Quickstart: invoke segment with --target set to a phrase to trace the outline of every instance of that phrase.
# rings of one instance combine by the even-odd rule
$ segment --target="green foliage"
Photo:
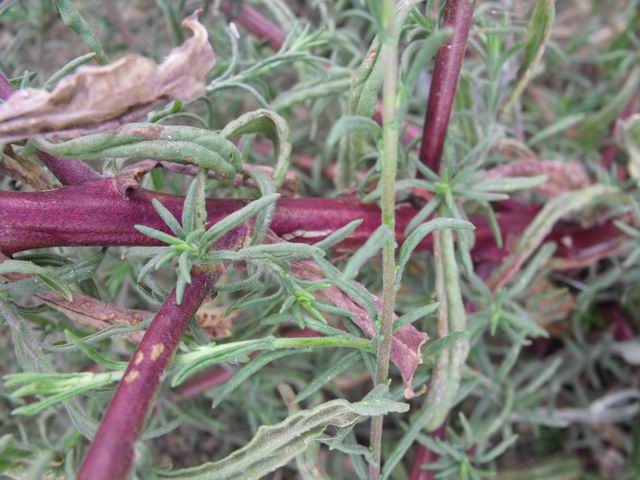
[[[367,417],[394,412],[405,412],[409,409],[407,404],[396,402],[384,397],[385,389],[377,389],[358,402],[350,403],[344,400],[334,400],[317,406],[312,409],[296,413],[278,424],[270,426],[261,426],[252,440],[243,447],[222,460],[195,468],[175,471],[170,473],[161,472],[161,477],[178,478],[197,478],[201,477],[221,479],[242,478],[259,478],[285,464],[306,450],[311,442],[318,439],[327,427],[346,428]]]
[[[14,478],[73,477],[131,353],[157,306],[174,286],[180,303],[195,265],[224,265],[224,274],[184,337],[172,361],[136,453],[135,477],[259,478],[282,467],[303,478],[366,478],[374,457],[366,439],[368,417],[384,415],[382,478],[409,478],[418,444],[440,457],[422,467],[438,478],[582,478],[585,474],[636,479],[640,470],[640,430],[632,425],[638,411],[636,374],[640,299],[640,139],[636,100],[640,80],[637,1],[582,2],[579,9],[546,0],[533,1],[525,17],[516,2],[477,2],[440,171],[427,170],[417,156],[436,52],[453,32],[441,27],[445,2],[397,1],[398,85],[392,99],[399,119],[387,127],[400,137],[393,202],[397,203],[395,225],[375,226],[368,215],[375,205],[357,205],[358,215],[350,211],[353,198],[379,203],[388,171],[381,154],[390,144],[373,114],[383,97],[382,47],[390,45],[388,14],[381,1],[293,2],[274,1],[249,4],[286,33],[281,49],[249,33],[238,2],[206,2],[202,16],[217,56],[203,96],[190,102],[161,102],[145,121],[69,140],[35,138],[9,146],[2,158],[2,189],[18,200],[28,187],[5,162],[9,153],[35,160],[35,148],[117,174],[132,160],[156,159],[163,163],[140,179],[140,187],[186,197],[181,214],[154,199],[156,230],[141,218],[137,230],[159,242],[157,247],[62,248],[18,254],[0,263],[0,331],[4,385],[0,407],[0,471]],[[4,1],[0,7],[0,66],[14,88],[51,87],[81,66],[136,52],[158,59],[181,40],[180,19],[191,13],[191,1],[97,6],[79,0],[48,2]],[[390,391],[372,390],[381,346],[381,251],[395,242],[398,249],[392,283],[396,297],[392,332],[400,338],[410,327],[429,334],[413,377],[411,412],[402,400],[406,388],[395,365],[390,369]],[[121,325],[104,310],[109,304],[140,310],[141,324]],[[243,233],[243,241],[233,248],[216,248],[217,241],[232,233]],[[81,303],[80,292],[102,302],[96,312]],[[280,242],[269,230],[277,228],[300,243]],[[238,211],[228,213],[227,199],[248,199]],[[291,204],[318,196],[290,218]],[[357,327],[357,314],[372,321],[368,333]],[[610,147],[614,152],[611,169],[601,159]],[[92,215],[79,204],[69,215]],[[58,234],[40,227],[34,235]],[[272,153],[258,138],[270,140]]]

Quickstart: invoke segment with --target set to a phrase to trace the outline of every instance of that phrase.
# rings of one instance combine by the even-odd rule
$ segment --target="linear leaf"
[[[552,27],[555,17],[555,0],[538,0],[529,21],[527,29],[527,37],[525,41],[524,56],[517,73],[516,84],[512,92],[503,109],[503,112],[509,111],[514,103],[520,96],[530,81],[534,70],[542,58],[545,50],[546,44],[551,34]]]
[[[366,398],[359,402],[351,403],[344,400],[335,400],[327,402],[309,410],[303,410],[290,416],[280,423],[270,426],[261,426],[252,440],[243,447],[220,461],[205,464],[198,467],[168,472],[160,472],[160,477],[179,478],[207,478],[211,480],[255,478],[259,478],[287,463],[308,448],[309,442],[318,438],[329,425],[340,428],[352,425],[368,416],[397,412],[402,413],[408,410],[408,404],[396,402],[383,397],[379,389],[375,395]]]

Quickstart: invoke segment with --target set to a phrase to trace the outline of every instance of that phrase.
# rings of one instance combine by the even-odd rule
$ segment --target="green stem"
[[[370,340],[354,338],[324,337],[304,337],[300,338],[279,338],[273,341],[273,349],[307,348],[340,347],[344,347],[358,349],[369,352],[372,351],[372,345]]]
[[[398,136],[398,123],[396,107],[397,89],[397,37],[395,14],[395,0],[384,0],[383,7],[384,37],[382,47],[382,57],[384,73],[383,86],[383,156],[381,213],[383,225],[387,226],[391,232],[395,232],[395,188],[397,164]],[[392,237],[385,245],[383,251],[383,276],[382,315],[377,354],[376,376],[375,381],[376,385],[386,383],[388,378],[395,303],[395,243]],[[372,417],[370,437],[370,445],[374,462],[370,463],[369,479],[378,479],[380,474],[383,416]]]

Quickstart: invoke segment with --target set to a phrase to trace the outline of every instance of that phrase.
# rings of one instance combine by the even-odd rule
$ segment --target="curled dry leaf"
[[[528,176],[545,175],[548,177],[547,181],[536,187],[536,190],[542,194],[549,197],[554,197],[564,192],[581,189],[587,187],[590,183],[589,179],[584,169],[580,163],[572,161],[543,160],[535,158],[517,160],[506,164],[495,167],[487,171],[486,178],[494,178],[516,176]]]
[[[0,108],[0,142],[14,141],[37,135],[53,138],[64,138],[116,127],[122,123],[132,121],[148,112],[159,102],[175,99],[186,101],[197,97],[204,93],[206,75],[215,64],[215,56],[208,39],[207,31],[198,21],[196,12],[182,21],[182,27],[194,33],[184,44],[172,50],[165,60],[159,65],[150,59],[139,55],[128,55],[110,65],[100,66],[82,66],[73,74],[61,80],[52,92],[35,89],[23,89],[15,92]]]
[[[0,173],[14,179],[24,183],[36,190],[45,190],[53,188],[54,184],[47,175],[45,170],[34,162],[17,154],[10,145],[6,145],[4,149],[0,154]]]
[[[125,308],[114,304],[101,301],[79,292],[75,292],[72,301],[55,292],[48,292],[37,296],[48,306],[64,314],[71,320],[81,325],[101,330],[114,325],[135,326],[153,314],[145,311]],[[141,331],[127,334],[128,339],[139,342],[145,332]]]
[[[68,300],[56,292],[48,292],[37,296],[48,306],[64,314],[72,321],[81,325],[101,330],[114,325],[135,326],[154,314],[151,312],[123,307],[110,303],[101,301],[87,295],[78,292],[74,293],[73,301]],[[233,326],[233,322],[240,312],[225,316],[226,308],[220,307],[202,306],[197,312],[195,316],[197,322],[208,337],[214,339],[229,336]],[[144,330],[127,334],[128,338],[138,343],[144,334]]]
[[[203,305],[198,310],[195,315],[196,320],[207,336],[213,339],[226,337],[231,335],[234,321],[239,316],[240,312],[235,312],[226,316],[227,307],[219,306],[209,306]]]

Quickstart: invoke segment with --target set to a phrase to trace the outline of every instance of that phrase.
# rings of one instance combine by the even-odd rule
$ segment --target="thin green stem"
[[[395,232],[395,188],[397,164],[398,136],[398,123],[396,107],[397,89],[397,38],[395,12],[395,0],[384,0],[383,7],[384,37],[382,47],[382,57],[384,73],[383,86],[383,156],[381,213],[383,225],[387,226],[391,232]],[[383,248],[383,294],[382,299],[383,307],[377,354],[376,376],[375,381],[376,385],[386,383],[388,378],[395,303],[395,242],[391,238]],[[372,417],[370,443],[373,459],[369,471],[369,479],[378,479],[380,474],[383,416]]]
[[[305,337],[301,338],[279,338],[274,341],[273,346],[274,349],[304,348],[343,347],[358,349],[369,352],[372,351],[372,346],[371,341],[366,339],[350,338],[324,337]]]

